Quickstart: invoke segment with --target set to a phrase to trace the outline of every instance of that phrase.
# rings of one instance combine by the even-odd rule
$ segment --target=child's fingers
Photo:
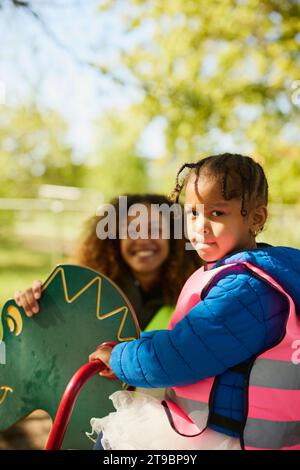
[[[40,299],[42,290],[42,282],[39,280],[35,280],[33,283],[32,287],[33,293],[35,299]]]
[[[91,362],[98,359],[103,362],[106,366],[107,367],[100,372],[99,371],[99,375],[105,377],[110,378],[115,377],[115,375],[112,369],[110,368],[109,363],[109,357],[111,352],[111,348],[104,347],[100,347],[94,352],[90,355],[89,356],[89,362]]]
[[[89,354],[89,362],[91,362],[98,359],[101,360],[102,360],[98,351],[93,352],[90,356]]]
[[[100,347],[98,347],[97,350],[92,353],[89,357],[89,361],[94,361],[92,360],[98,359],[105,363],[108,367],[109,365],[109,361],[111,353],[111,348],[106,346]]]

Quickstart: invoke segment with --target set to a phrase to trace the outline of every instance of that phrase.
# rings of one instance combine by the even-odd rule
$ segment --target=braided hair
[[[200,174],[205,170],[211,176],[217,177],[220,182],[222,195],[225,200],[229,200],[235,198],[241,198],[241,214],[244,218],[248,213],[246,206],[250,206],[255,201],[263,205],[267,205],[268,201],[268,183],[263,169],[259,163],[249,157],[238,154],[225,153],[207,157],[195,163],[185,163],[179,170],[176,177],[176,184],[169,198],[174,202],[178,202],[181,192],[189,177],[194,172],[197,178],[195,183],[196,187]],[[187,169],[190,170],[180,179],[182,172]]]

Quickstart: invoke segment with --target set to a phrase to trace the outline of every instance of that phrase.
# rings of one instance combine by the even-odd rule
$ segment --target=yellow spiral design
[[[23,327],[23,322],[21,314],[19,310],[16,306],[12,305],[9,305],[6,312],[6,321],[9,329],[11,333],[12,333],[16,336],[20,335],[22,331]]]

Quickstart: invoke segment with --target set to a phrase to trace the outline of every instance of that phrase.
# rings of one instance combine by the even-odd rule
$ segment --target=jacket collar
[[[258,250],[262,248],[269,247],[273,247],[270,244],[262,242],[258,242],[257,244],[257,248],[255,248],[251,250],[239,250],[233,251],[228,254],[224,257],[219,260],[212,261],[210,262],[204,263],[204,271],[206,271],[211,269],[214,267],[216,267],[221,266],[226,259],[238,253],[240,253],[244,251],[253,251]]]

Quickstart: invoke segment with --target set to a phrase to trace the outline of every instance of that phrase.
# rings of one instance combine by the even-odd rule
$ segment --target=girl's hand
[[[42,291],[42,282],[39,280],[35,280],[32,285],[32,288],[29,288],[23,292],[17,290],[14,295],[14,299],[16,303],[19,307],[23,307],[25,312],[28,317],[31,317],[35,315],[39,312],[39,305],[37,301],[41,297]]]
[[[115,375],[111,368],[110,367],[110,359],[112,350],[113,349],[107,346],[103,346],[98,349],[89,356],[89,362],[99,359],[107,366],[107,368],[100,372],[99,375],[109,378],[111,378]]]

